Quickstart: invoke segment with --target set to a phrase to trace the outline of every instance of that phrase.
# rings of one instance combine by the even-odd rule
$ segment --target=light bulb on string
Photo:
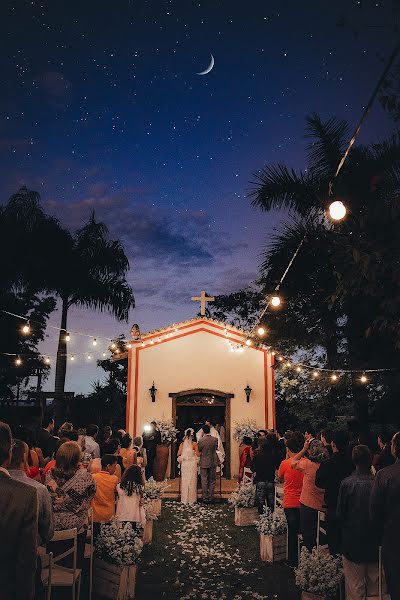
[[[117,347],[115,350],[115,354],[119,354],[120,352],[120,351]]]
[[[365,384],[365,382],[366,384],[368,380],[366,375],[364,374],[362,374],[360,378],[361,383]]]
[[[247,339],[245,343],[246,343],[246,347],[247,345],[248,347],[252,345],[252,341],[249,339]]]
[[[75,360],[75,356],[73,355],[71,355],[70,360],[73,362]]]
[[[24,335],[28,335],[31,331],[30,323],[29,320],[23,325],[22,329],[22,333],[23,331]]]
[[[114,350],[116,348],[116,344],[114,343],[112,343],[110,347],[110,348]]]
[[[316,378],[320,377],[319,376],[319,372],[318,371],[314,371],[313,373],[313,377]]]
[[[22,362],[21,358],[19,357],[21,356],[18,356],[15,361],[16,366],[21,366]]]
[[[283,362],[283,360],[284,360],[282,356],[279,356],[278,359],[278,361]]]
[[[265,328],[261,326],[257,329],[257,333],[260,337],[261,336],[265,335]]]
[[[97,340],[95,337],[92,342],[93,347],[94,346],[97,346]]]
[[[106,357],[106,353],[104,351],[102,354],[103,357]]]
[[[130,343],[127,343],[126,346],[127,349],[131,349],[131,347],[132,347]]]
[[[285,364],[285,365],[287,368],[291,367],[291,365],[290,361],[287,361]]]
[[[90,354],[89,353],[87,357],[89,361],[90,359],[91,361],[91,357],[92,358]]]
[[[45,359],[45,363],[48,364],[50,364],[51,360],[50,362],[50,357],[46,357]]]
[[[70,339],[70,335],[69,332],[66,332],[65,339],[66,342],[69,342],[71,338]]]
[[[338,200],[336,200],[329,205],[329,214],[331,219],[335,221],[340,221],[346,216],[347,210],[345,206],[342,201]]]
[[[300,366],[297,366],[296,369],[296,370],[299,374],[302,370]]]
[[[331,375],[331,380],[333,381],[337,381],[338,379],[338,377],[335,373]]]
[[[276,308],[280,306],[281,304],[281,299],[279,296],[275,295],[271,297],[271,302],[272,307]]]

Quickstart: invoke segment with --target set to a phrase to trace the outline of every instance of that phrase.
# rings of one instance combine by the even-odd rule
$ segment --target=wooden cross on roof
[[[215,301],[215,297],[207,297],[205,291],[202,291],[199,297],[192,297],[191,300],[193,301],[200,302],[200,314],[201,316],[205,316],[206,312],[205,313],[206,307],[206,303],[212,302]]]

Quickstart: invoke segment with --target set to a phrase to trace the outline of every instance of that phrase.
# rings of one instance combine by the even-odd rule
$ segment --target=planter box
[[[144,528],[143,539],[143,544],[150,544],[152,543],[153,531],[153,522],[151,519],[150,521],[146,521],[146,524]]]
[[[111,564],[95,557],[93,563],[93,591],[96,595],[113,600],[129,600],[134,598],[135,594],[137,567],[136,565],[130,566],[120,566]]]
[[[257,507],[241,508],[235,506],[235,525],[240,526],[251,526],[255,525],[259,518]]]
[[[152,506],[155,513],[158,517],[161,515],[161,499],[157,499],[152,500],[149,500],[148,503]]]
[[[302,591],[302,593],[301,600],[327,600],[326,596],[325,595],[321,595],[309,592]]]
[[[261,560],[271,563],[282,561],[287,559],[287,535],[285,534],[277,536],[269,536],[261,534],[260,537],[260,554]]]

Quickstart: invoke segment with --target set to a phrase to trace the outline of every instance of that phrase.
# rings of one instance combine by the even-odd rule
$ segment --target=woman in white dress
[[[180,445],[178,452],[178,461],[181,467],[181,502],[184,504],[191,504],[197,502],[197,477],[199,456],[200,456],[197,443],[193,441],[194,430],[190,428],[185,431],[185,436],[183,441]]]

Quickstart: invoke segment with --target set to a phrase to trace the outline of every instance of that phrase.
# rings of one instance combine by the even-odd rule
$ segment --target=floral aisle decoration
[[[146,517],[146,524],[144,528],[143,537],[143,544],[149,544],[152,542],[153,532],[153,525],[154,521],[158,519],[159,513],[154,503],[154,500],[148,500],[148,499],[144,501],[144,506]]]
[[[234,439],[240,444],[242,444],[244,437],[249,437],[253,440],[255,439],[259,428],[254,420],[247,419],[242,421],[235,422],[234,430],[233,435]]]
[[[302,589],[302,600],[326,600],[334,598],[341,583],[343,575],[341,565],[341,559],[332,557],[330,554],[319,552],[316,547],[310,552],[304,546],[301,551],[299,566],[295,571],[296,579],[296,585]]]
[[[152,509],[159,517],[161,513],[161,499],[163,494],[169,485],[167,480],[159,481],[155,481],[154,477],[150,477],[146,482],[143,495],[144,497],[145,507],[147,502],[152,503]]]
[[[257,525],[257,528],[260,534],[260,554],[261,560],[268,562],[278,562],[287,558],[287,522],[284,514],[279,511],[272,512],[270,508],[266,507],[263,514],[260,515]]]
[[[137,563],[142,552],[143,544],[136,529],[128,522],[120,522],[115,520],[110,523],[102,524],[95,546],[93,572],[93,589],[95,594],[109,599],[122,600],[126,598],[134,598],[136,583]]]
[[[229,503],[235,508],[235,525],[242,526],[254,525],[257,521],[258,513],[256,505],[256,488],[254,484],[250,482],[241,484],[230,496]]]

